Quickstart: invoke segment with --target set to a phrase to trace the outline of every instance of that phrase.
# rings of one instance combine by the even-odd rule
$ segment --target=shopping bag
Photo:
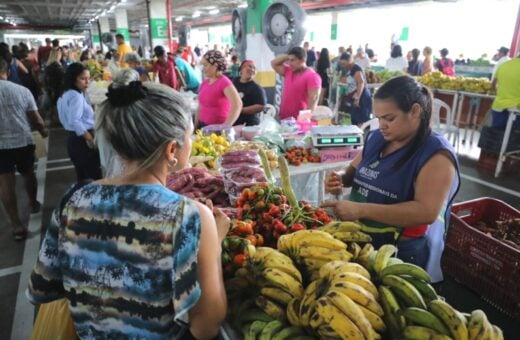
[[[48,303],[42,304],[39,309],[33,328],[30,340],[73,340],[77,339],[75,328],[73,322],[69,308],[68,301],[66,298],[58,300]]]
[[[33,131],[32,133],[35,144],[35,157],[39,159],[47,156],[47,150],[43,139],[40,133],[36,131]]]

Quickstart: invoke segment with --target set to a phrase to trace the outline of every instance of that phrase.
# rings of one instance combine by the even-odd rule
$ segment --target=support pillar
[[[128,22],[127,17],[127,13],[126,9],[116,9],[115,11],[116,31],[118,34],[122,34],[124,37],[126,42],[129,42],[130,38],[129,33]]]
[[[168,50],[170,49],[170,45],[168,29],[169,25],[168,24],[167,11],[166,4],[165,0],[150,0],[149,5],[149,27],[151,34],[151,43],[152,51],[155,46],[160,45],[164,47]]]

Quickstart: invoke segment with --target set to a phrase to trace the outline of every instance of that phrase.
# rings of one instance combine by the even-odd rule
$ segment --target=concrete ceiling
[[[50,26],[81,29],[87,27],[89,19],[105,15],[112,19],[115,15],[109,10],[115,6],[126,9],[130,28],[148,23],[147,22],[146,0],[22,0],[0,0],[0,17],[5,18],[0,21],[0,25],[5,24],[9,21],[14,21],[17,25],[32,26]],[[231,14],[232,10],[241,4],[245,4],[246,0],[170,0],[172,17],[182,16],[189,19],[195,11],[201,11],[201,18],[211,16],[208,12],[212,9],[219,9],[219,14]]]

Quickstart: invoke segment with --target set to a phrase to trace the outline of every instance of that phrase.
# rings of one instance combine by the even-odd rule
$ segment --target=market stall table
[[[466,120],[464,130],[463,144],[467,140],[468,132],[468,127],[472,128],[471,129],[470,134],[469,144],[472,145],[473,137],[474,133],[474,129],[477,125],[477,121],[480,108],[480,103],[481,99],[489,99],[494,100],[495,96],[494,95],[474,93],[473,92],[457,91],[459,98],[459,103],[456,111],[451,112],[456,112],[455,117],[455,123],[458,128],[460,128],[460,121],[462,113],[462,109],[465,97],[467,97],[471,100],[468,112],[466,116]]]

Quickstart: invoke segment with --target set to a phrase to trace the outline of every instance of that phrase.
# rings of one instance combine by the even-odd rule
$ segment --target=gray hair
[[[114,87],[119,87],[127,85],[131,82],[134,81],[139,81],[140,79],[139,73],[135,70],[131,68],[125,68],[118,71],[113,79],[113,83],[110,85]]]
[[[183,147],[184,137],[191,124],[191,117],[185,113],[189,112],[183,99],[177,92],[165,85],[147,82],[141,85],[147,90],[146,98],[138,99],[128,98],[128,104],[121,106],[113,105],[109,100],[105,100],[100,106],[96,121],[96,133],[102,133],[121,158],[127,161],[140,161],[140,169],[147,169],[154,165],[161,157],[165,147],[170,141],[175,141],[179,148]]]
[[[124,62],[126,63],[133,62],[140,63],[141,61],[141,60],[138,54],[134,52],[128,52],[130,53],[126,53],[124,57]]]

